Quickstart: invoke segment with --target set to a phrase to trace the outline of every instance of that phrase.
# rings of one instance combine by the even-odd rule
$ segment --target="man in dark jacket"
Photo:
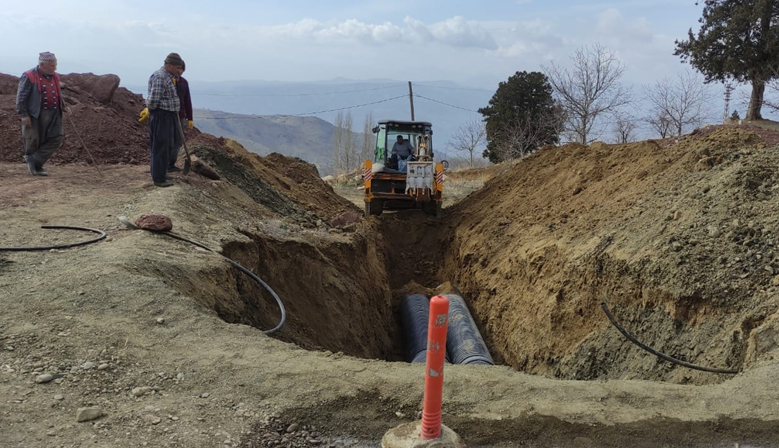
[[[180,102],[181,106],[179,114],[182,132],[186,130],[190,130],[194,127],[193,118],[193,110],[190,92],[188,82],[182,75],[186,68],[185,64],[181,66],[181,70],[176,82],[176,89]],[[177,138],[172,153],[171,153],[167,172],[178,172],[183,170],[175,165],[181,147],[183,144],[183,137],[177,131]]]
[[[18,88],[16,102],[16,110],[21,118],[22,126],[22,131],[25,147],[25,158],[31,175],[45,176],[49,175],[42,167],[61,144],[64,136],[62,117],[63,111],[68,112],[61,94],[56,56],[49,52],[39,53],[39,62],[38,66],[26,72],[21,76]]]

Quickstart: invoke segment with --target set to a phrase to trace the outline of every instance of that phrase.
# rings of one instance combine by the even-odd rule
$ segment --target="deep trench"
[[[247,234],[253,243],[231,243],[224,248],[224,254],[260,275],[284,299],[288,316],[286,327],[272,336],[307,349],[389,361],[405,361],[399,304],[406,292],[425,292],[431,296],[438,285],[459,286],[495,362],[521,371],[566,379],[589,380],[636,378],[683,383],[708,383],[724,381],[728,376],[688,371],[661,361],[625,340],[609,323],[598,304],[607,297],[614,312],[649,345],[691,362],[704,356],[697,343],[713,336],[710,329],[691,335],[689,330],[708,312],[700,297],[682,298],[672,310],[663,304],[672,302],[663,291],[642,286],[640,274],[607,258],[593,261],[590,266],[569,274],[579,280],[577,292],[567,279],[559,288],[549,288],[550,297],[532,298],[550,306],[539,312],[525,329],[513,322],[527,322],[528,303],[520,288],[516,297],[498,301],[495,289],[478,283],[468,253],[459,257],[455,229],[410,210],[372,219],[348,238],[316,242],[278,239],[265,235]],[[238,272],[233,272],[229,282],[235,291],[232,299],[212,306],[226,322],[246,324],[264,330],[278,323],[279,313],[272,296]],[[535,279],[522,276],[540,275],[564,265],[554,260],[559,254],[549,253],[540,265],[538,260],[517,261],[517,284],[532,285]],[[746,348],[744,333],[734,336],[713,359],[724,367],[741,366]]]

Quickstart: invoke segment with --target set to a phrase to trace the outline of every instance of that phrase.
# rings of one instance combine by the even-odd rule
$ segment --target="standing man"
[[[162,67],[150,76],[146,103],[150,119],[150,160],[151,176],[155,186],[162,187],[168,187],[173,185],[168,179],[166,174],[172,152],[177,139],[178,128],[175,120],[179,120],[180,102],[174,81],[175,77],[180,75],[184,62],[177,53],[170,53],[166,58]]]
[[[56,55],[49,52],[41,52],[39,56],[38,66],[26,72],[21,76],[18,88],[16,102],[16,110],[21,118],[23,136],[25,148],[25,158],[30,173],[35,176],[45,176],[49,175],[42,167],[51,156],[60,146],[64,136],[62,118],[63,111],[67,112],[61,93],[58,73],[56,73],[57,63]]]
[[[191,97],[188,82],[182,75],[186,68],[185,64],[182,65],[180,73],[177,78],[176,85],[176,89],[181,105],[179,115],[182,131],[186,130],[190,130],[194,127],[193,118],[193,111]],[[183,170],[175,165],[178,158],[179,151],[184,142],[181,140],[185,137],[179,135],[177,128],[176,141],[172,154],[171,153],[167,172],[178,172]]]

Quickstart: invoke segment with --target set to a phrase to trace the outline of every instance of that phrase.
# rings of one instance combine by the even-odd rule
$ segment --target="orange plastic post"
[[[445,358],[447,329],[448,325],[449,299],[441,295],[433,297],[430,301],[425,381],[421,430],[421,439],[428,440],[439,438],[441,434],[441,413],[443,382],[444,378],[443,373]]]

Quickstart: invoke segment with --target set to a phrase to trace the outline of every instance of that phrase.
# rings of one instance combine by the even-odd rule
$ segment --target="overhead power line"
[[[390,98],[367,103],[325,110],[291,114],[275,114],[278,115],[305,116],[337,111],[352,109],[386,102],[395,100],[409,98],[406,94]],[[252,115],[243,115],[239,116],[231,116],[209,117],[199,117],[198,120],[226,120],[249,119],[262,119],[262,116]]]
[[[415,86],[419,86],[432,88],[436,88],[452,90],[475,91],[490,92],[494,92],[494,90],[493,90],[474,88],[451,87],[445,86],[440,86],[430,85],[426,84],[414,83]]]
[[[451,104],[423,96],[415,93],[414,96],[420,98],[433,102],[444,105],[450,107],[467,111],[475,113],[479,113],[478,111],[474,111],[474,110],[459,106]]]
[[[208,96],[231,97],[300,97],[311,96],[332,95],[372,91],[382,90],[401,87],[405,85],[397,84],[399,85],[394,85],[371,88],[339,91],[302,93],[291,93],[287,94],[283,93],[255,94],[251,94],[237,93],[233,94],[227,93],[197,93],[197,96]]]

